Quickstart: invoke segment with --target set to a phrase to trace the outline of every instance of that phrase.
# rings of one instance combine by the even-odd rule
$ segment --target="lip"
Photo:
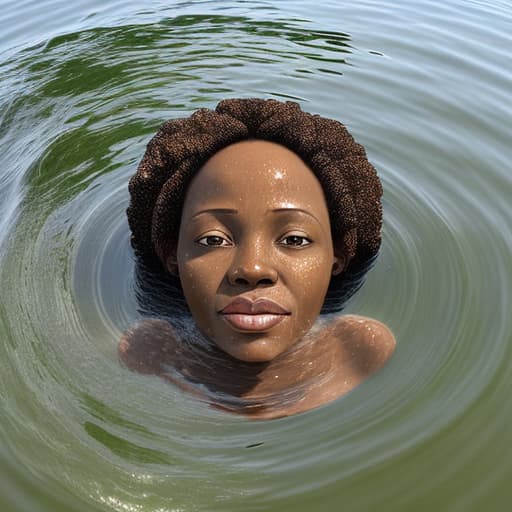
[[[291,313],[279,304],[269,299],[261,298],[254,301],[239,296],[221,310],[219,312],[228,323],[237,330],[248,332],[263,332],[268,330],[275,326],[285,319],[285,317],[290,315]]]
[[[268,314],[273,315],[289,315],[290,313],[281,305],[269,299],[264,298],[260,298],[254,301],[244,297],[238,297],[224,307],[220,312],[222,314],[231,314],[254,315]]]

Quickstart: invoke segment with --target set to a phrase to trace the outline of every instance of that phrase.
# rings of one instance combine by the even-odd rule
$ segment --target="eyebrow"
[[[192,219],[204,214],[237,214],[239,210],[227,208],[212,208],[210,209],[205,209],[200,211],[196,213],[191,217]]]
[[[280,213],[281,212],[288,213],[286,212],[295,213],[301,213],[306,215],[311,218],[315,221],[320,224],[320,222],[318,218],[312,213],[304,209],[293,207],[286,207],[284,208],[277,208],[272,210],[272,212]]]
[[[284,207],[282,208],[277,208],[272,210],[272,212],[277,212],[275,213],[284,212],[298,212],[306,214],[313,217],[315,216],[310,212],[306,210],[300,208],[292,207]]]

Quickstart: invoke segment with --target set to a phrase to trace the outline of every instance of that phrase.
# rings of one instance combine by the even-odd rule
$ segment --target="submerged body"
[[[163,263],[169,272],[179,277],[187,303],[201,334],[211,345],[203,350],[179,339],[171,325],[163,320],[145,320],[125,333],[119,345],[120,357],[130,368],[162,376],[195,393],[206,397],[216,406],[262,418],[285,416],[317,407],[348,392],[383,365],[393,352],[395,341],[389,329],[376,320],[350,315],[342,316],[328,324],[311,330],[318,318],[331,278],[344,272],[352,255],[343,242],[333,243],[329,212],[322,187],[310,168],[292,151],[276,143],[259,140],[247,140],[230,145],[214,154],[201,168],[188,186],[183,206],[177,246],[165,255]]]
[[[392,333],[384,324],[369,318],[353,315],[343,315],[329,324],[309,333],[286,352],[268,362],[246,363],[233,358],[213,346],[207,349],[183,342],[168,322],[157,319],[143,320],[124,333],[119,345],[119,353],[122,360],[129,368],[142,373],[157,375],[172,382],[184,390],[219,408],[257,419],[269,419],[292,415],[318,407],[346,394],[381,368],[388,360],[395,348],[395,341]]]

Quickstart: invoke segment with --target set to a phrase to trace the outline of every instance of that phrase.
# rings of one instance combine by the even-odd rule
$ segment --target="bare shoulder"
[[[167,364],[171,360],[176,358],[176,352],[180,350],[177,341],[177,337],[170,323],[162,319],[148,318],[137,322],[124,331],[118,345],[118,355],[121,361],[128,367],[134,370],[144,373],[159,373],[163,364]]]
[[[342,343],[347,354],[352,358],[354,363],[359,367],[360,371],[369,374],[373,373],[382,367],[389,359],[395,350],[396,344],[395,338],[391,330],[383,323],[377,320],[367,317],[356,315],[343,315],[336,320],[333,326],[336,336]]]

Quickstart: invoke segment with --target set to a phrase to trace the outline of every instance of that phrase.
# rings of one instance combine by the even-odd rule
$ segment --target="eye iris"
[[[287,245],[291,245],[298,246],[302,245],[303,241],[303,237],[295,235],[291,235],[286,238],[286,241]]]
[[[206,237],[206,241],[207,245],[214,246],[218,246],[222,245],[223,241],[222,237],[213,235],[211,236]]]

